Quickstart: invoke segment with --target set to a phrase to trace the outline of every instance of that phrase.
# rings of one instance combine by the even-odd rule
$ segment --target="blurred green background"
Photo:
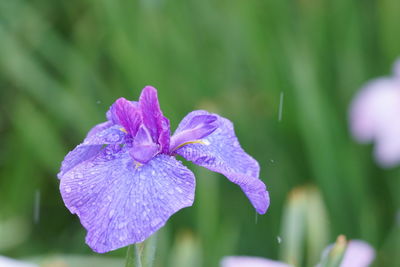
[[[65,208],[59,193],[56,175],[63,157],[81,141],[92,126],[105,120],[105,112],[115,99],[122,96],[132,100],[137,99],[141,89],[149,84],[158,88],[161,106],[173,129],[188,112],[200,108],[219,113],[233,121],[241,144],[261,164],[261,177],[267,185],[271,196],[271,206],[266,215],[258,216],[240,189],[221,176],[199,167],[193,167],[197,180],[195,205],[174,215],[159,233],[155,266],[217,266],[223,255],[252,255],[295,262],[299,265],[310,266],[316,263],[323,248],[340,234],[367,241],[377,249],[376,266],[400,266],[399,210],[400,196],[400,168],[382,170],[372,161],[371,146],[358,145],[349,134],[347,114],[349,104],[356,91],[371,78],[390,74],[391,65],[400,54],[400,1],[396,0],[246,0],[144,0],[140,1],[92,0],[0,0],[0,254],[16,258],[33,259],[47,266],[122,266],[126,248],[104,255],[95,255],[84,243],[85,232],[78,219]],[[282,106],[281,121],[279,117],[280,102]]]

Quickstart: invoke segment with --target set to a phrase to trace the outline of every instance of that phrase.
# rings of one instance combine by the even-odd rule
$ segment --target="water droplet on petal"
[[[150,224],[152,228],[155,228],[163,221],[159,218],[157,217],[153,219]]]
[[[118,229],[120,229],[124,228],[127,224],[127,222],[122,222],[118,224]]]
[[[109,212],[109,218],[112,218],[115,212],[114,208],[113,210],[112,208]]]
[[[65,190],[66,193],[70,193],[71,192],[71,188],[69,186],[65,186],[64,190]]]
[[[175,189],[178,193],[182,193],[184,191],[179,187],[175,187]]]

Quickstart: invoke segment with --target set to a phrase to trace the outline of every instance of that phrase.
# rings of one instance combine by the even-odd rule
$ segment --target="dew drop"
[[[179,187],[175,187],[175,189],[178,193],[182,193],[184,191]]]
[[[65,186],[65,188],[64,188],[66,193],[70,193],[71,192],[71,188],[69,186]]]
[[[109,218],[112,218],[115,212],[114,208],[113,210],[112,208],[109,213]]]
[[[120,229],[124,228],[127,224],[127,222],[122,222],[118,224],[118,229]]]
[[[205,144],[203,145],[208,145],[206,146],[210,145],[210,141],[209,141],[206,139],[205,139],[201,141]]]
[[[35,194],[34,205],[34,222],[37,223],[39,222],[40,212],[40,190],[36,190]]]
[[[152,170],[151,174],[154,176],[156,174],[154,170]]]
[[[150,224],[152,228],[153,227],[154,228],[158,226],[162,221],[160,218],[157,217],[153,219]]]
[[[279,236],[277,236],[277,240],[278,244],[281,244],[282,240],[283,239]]]

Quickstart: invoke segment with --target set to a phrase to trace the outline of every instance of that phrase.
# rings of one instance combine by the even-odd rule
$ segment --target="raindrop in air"
[[[284,97],[284,93],[282,92],[281,91],[280,96],[279,108],[278,117],[278,118],[279,123],[282,119],[282,113],[283,105]]]
[[[34,222],[36,225],[39,221],[40,215],[40,190],[36,190],[35,192],[34,207]]]

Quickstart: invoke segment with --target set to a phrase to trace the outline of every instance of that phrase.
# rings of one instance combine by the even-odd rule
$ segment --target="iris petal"
[[[179,133],[178,131],[171,137],[170,152],[172,152],[180,147],[186,143],[192,142],[200,139],[204,138],[213,132],[217,127],[216,123],[217,117],[212,115],[197,115],[199,116],[194,116],[189,119],[191,120],[183,120],[179,128]]]
[[[146,86],[143,90],[140,96],[139,105],[142,113],[143,123],[150,132],[154,142],[160,144],[162,153],[168,153],[169,149],[170,133],[170,124],[168,118],[164,117],[158,102],[157,90],[150,86]]]
[[[82,224],[87,230],[86,242],[94,251],[102,253],[117,249],[133,243],[141,242],[163,226],[171,215],[183,208],[193,204],[195,183],[194,174],[173,157],[166,155],[158,155],[140,168],[135,165],[128,152],[129,148],[116,145],[110,145],[104,149],[95,157],[76,166],[62,177],[60,185],[60,190],[65,204],[70,211],[78,215]]]
[[[137,102],[129,101],[124,98],[118,98],[110,108],[109,113],[108,111],[107,117],[115,124],[122,126],[127,132],[133,136],[135,136],[139,127],[141,123],[141,115],[138,106]]]
[[[57,176],[60,180],[62,176],[71,169],[82,162],[90,159],[98,154],[102,149],[104,145],[115,144],[123,144],[127,134],[120,130],[120,126],[116,125],[112,125],[112,123],[105,122],[97,125],[90,130],[88,134],[83,143],[79,145],[73,150],[67,154],[62,163],[60,171]]]
[[[233,125],[229,120],[214,114],[199,110],[191,112],[183,119],[175,133],[177,135],[184,130],[188,122],[194,117],[202,115],[212,115],[217,117],[216,124],[218,128],[208,136],[200,140],[201,142],[188,144],[176,150],[176,153],[193,162],[198,165],[205,167],[213,171],[223,174],[232,182],[239,185],[259,214],[264,214],[269,206],[269,196],[264,183],[259,178],[259,167],[258,162],[246,153],[241,147],[235,135]]]

